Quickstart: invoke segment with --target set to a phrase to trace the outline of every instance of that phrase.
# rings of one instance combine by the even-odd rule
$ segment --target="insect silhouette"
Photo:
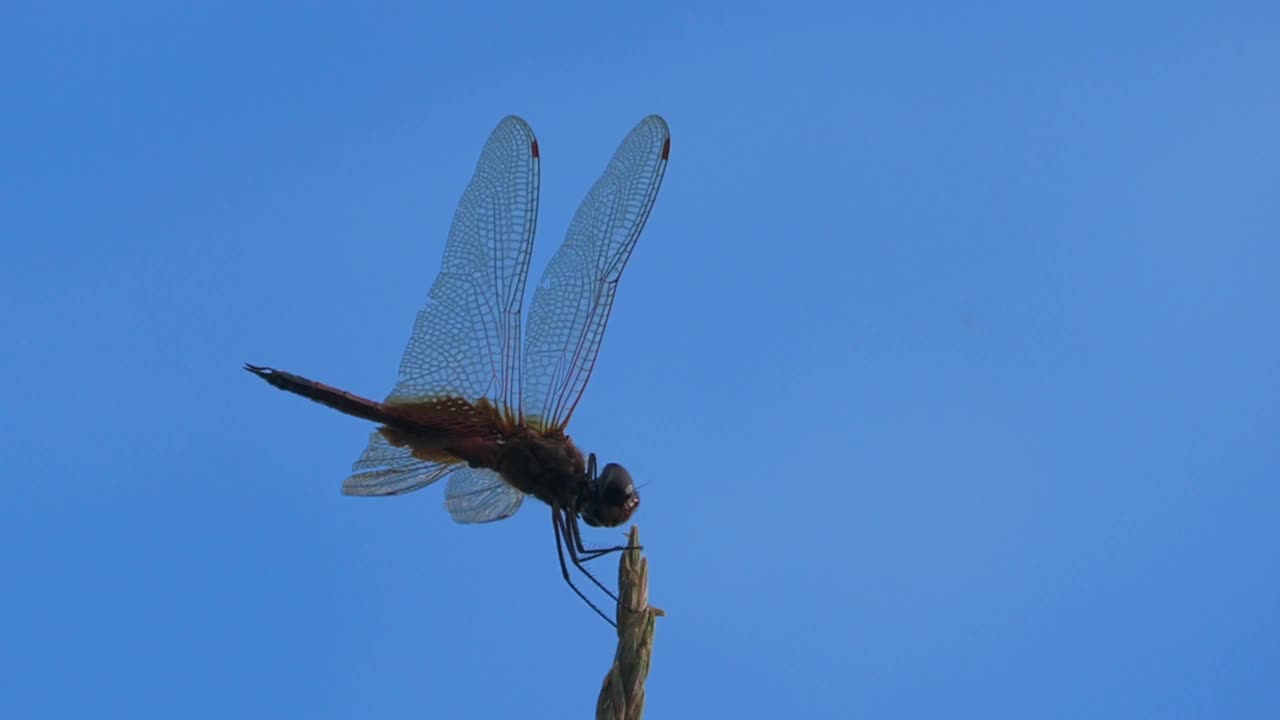
[[[441,269],[417,318],[392,391],[381,403],[290,373],[252,364],[244,367],[271,385],[379,425],[341,488],[346,495],[379,496],[409,493],[448,477],[444,506],[458,523],[486,523],[512,516],[529,495],[549,506],[562,576],[577,595],[610,624],[614,622],[574,584],[568,568],[571,564],[616,602],[618,597],[582,564],[625,547],[589,548],[583,544],[578,519],[592,526],[614,527],[628,521],[641,502],[629,472],[614,462],[597,469],[595,454],[583,455],[565,430],[591,376],[623,271],[654,205],[670,152],[670,133],[663,118],[650,114],[626,136],[574,215],[564,240],[535,289],[526,326],[522,328],[524,295],[538,211],[540,154],[537,141],[526,121],[511,115],[500,122],[489,137],[454,216]]]

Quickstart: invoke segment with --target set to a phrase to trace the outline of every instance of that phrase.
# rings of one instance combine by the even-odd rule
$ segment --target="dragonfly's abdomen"
[[[388,422],[382,404],[294,374],[269,368],[246,364],[245,369],[261,378],[273,386],[335,409],[346,414],[382,423]]]
[[[462,398],[448,396],[412,402],[387,402],[382,404],[385,426],[380,430],[390,443],[396,446],[409,448],[416,458],[436,462],[464,462],[472,467],[482,467],[496,470],[504,439],[510,436],[512,427],[487,399],[472,402]]]

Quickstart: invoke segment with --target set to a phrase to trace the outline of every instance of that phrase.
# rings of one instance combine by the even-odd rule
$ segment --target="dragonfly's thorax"
[[[589,488],[585,458],[568,436],[557,430],[544,434],[532,428],[520,427],[502,443],[496,469],[508,483],[524,493],[534,496],[547,503],[561,507],[576,507],[578,500]]]

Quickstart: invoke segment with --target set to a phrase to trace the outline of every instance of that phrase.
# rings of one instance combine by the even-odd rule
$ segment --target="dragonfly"
[[[417,317],[391,393],[381,403],[275,368],[246,364],[245,369],[276,387],[378,425],[341,488],[351,496],[394,496],[412,492],[446,478],[445,507],[454,521],[467,524],[497,521],[514,515],[529,495],[549,506],[561,574],[571,589],[609,624],[615,624],[571,579],[571,565],[621,606],[616,595],[590,573],[583,563],[626,547],[587,548],[578,521],[594,527],[615,527],[627,521],[639,507],[640,496],[628,471],[614,462],[598,468],[595,453],[584,455],[565,431],[593,372],[621,277],[656,200],[670,153],[670,129],[659,115],[649,115],[628,133],[572,218],[565,237],[534,290],[525,325],[523,307],[538,210],[540,151],[531,127],[519,117],[507,116],[492,131],[454,214],[440,270]]]

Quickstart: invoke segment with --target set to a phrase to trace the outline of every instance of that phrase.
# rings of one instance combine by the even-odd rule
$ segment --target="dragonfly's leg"
[[[557,515],[558,520],[563,526],[563,532],[565,536],[565,546],[572,564],[615,602],[619,602],[618,596],[597,579],[586,569],[578,555],[575,545],[580,543],[576,521],[576,516],[566,510],[563,516]]]
[[[572,547],[568,542],[562,543],[562,525],[564,521],[558,509],[552,506],[553,526],[558,558],[564,580],[575,593],[594,611],[612,626],[616,628],[616,623],[606,615],[573,583],[564,558],[566,548],[568,548],[571,556],[574,560],[574,565],[582,570],[581,566],[574,557]],[[598,581],[583,569],[586,575],[599,585]],[[569,531],[563,527],[563,532],[567,535]],[[617,602],[616,597],[609,593],[612,598]]]
[[[617,546],[602,548],[586,548],[581,538],[580,528],[575,517],[571,517],[568,522],[570,539],[580,559],[584,563],[609,554],[626,550],[629,546]]]
[[[616,603],[629,612],[635,613],[641,611],[622,602],[617,595],[599,581],[588,571],[584,565],[585,560],[579,557],[575,545],[581,548],[581,538],[576,515],[566,511],[563,521],[565,525],[564,530],[566,537],[565,545],[569,553],[571,561],[575,567],[587,577]],[[624,546],[610,549],[587,551],[597,553],[586,559],[592,559],[606,553],[629,549]]]

